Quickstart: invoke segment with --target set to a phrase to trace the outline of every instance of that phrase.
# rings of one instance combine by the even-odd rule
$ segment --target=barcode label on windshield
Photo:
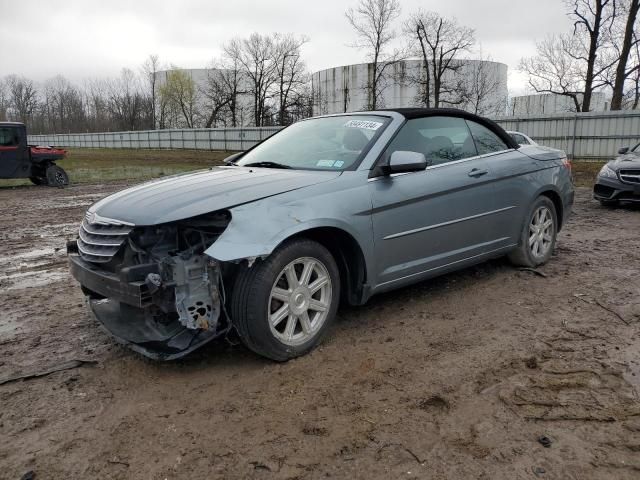
[[[373,121],[355,120],[350,120],[343,126],[349,128],[357,128],[371,130],[376,130],[381,127],[383,123]]]

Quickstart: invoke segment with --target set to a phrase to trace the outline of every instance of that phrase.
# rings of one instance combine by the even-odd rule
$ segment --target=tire
[[[46,178],[34,176],[35,177],[30,177],[30,181],[35,185],[46,185],[47,183],[47,182]]]
[[[619,205],[619,201],[617,200],[598,200],[602,207],[615,207]]]
[[[60,167],[56,165],[50,165],[46,170],[46,175],[47,185],[61,188],[67,186],[69,183],[69,179],[67,173]]]
[[[546,196],[540,196],[534,202],[528,212],[520,237],[518,247],[507,256],[514,265],[532,268],[545,264],[550,259],[555,247],[558,228],[556,207],[553,202]]]
[[[334,321],[340,298],[340,281],[339,270],[333,257],[325,247],[314,241],[306,239],[296,239],[284,244],[263,261],[258,261],[251,267],[241,266],[236,278],[230,302],[231,320],[244,344],[258,354],[276,361],[285,361],[305,354],[318,345]],[[319,287],[315,292],[306,286]],[[308,282],[302,277],[308,272]]]

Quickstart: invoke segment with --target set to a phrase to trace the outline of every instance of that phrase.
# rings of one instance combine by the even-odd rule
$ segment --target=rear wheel
[[[46,175],[47,185],[57,187],[63,187],[68,185],[69,181],[67,173],[60,167],[56,165],[50,165],[46,170]]]
[[[231,311],[232,321],[243,343],[254,352],[277,361],[284,361],[307,353],[319,343],[334,320],[339,302],[340,283],[339,272],[335,261],[327,249],[315,241],[299,239],[283,245],[265,260],[257,263],[238,274],[231,300]]]
[[[557,215],[555,206],[551,200],[545,196],[540,196],[535,201],[529,211],[525,225],[522,231],[518,248],[509,254],[510,261],[516,265],[534,268],[547,262],[551,256],[555,247],[557,232]]]

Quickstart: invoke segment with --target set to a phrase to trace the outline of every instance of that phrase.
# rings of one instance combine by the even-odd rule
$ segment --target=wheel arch
[[[334,258],[338,266],[342,288],[341,296],[349,305],[358,305],[363,303],[363,292],[367,277],[367,268],[364,253],[357,240],[348,232],[337,227],[323,226],[300,231],[284,239],[279,246],[286,242],[301,238],[309,239],[317,242],[327,248]]]
[[[557,230],[560,231],[563,225],[564,217],[564,208],[562,199],[560,195],[557,191],[551,189],[547,189],[540,192],[538,196],[544,196],[550,199],[554,205],[556,212],[558,224]]]

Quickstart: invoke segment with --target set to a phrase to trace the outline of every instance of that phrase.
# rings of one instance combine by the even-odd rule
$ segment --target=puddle
[[[35,209],[40,210],[47,210],[64,208],[81,207],[87,207],[93,204],[95,202],[88,200],[78,200],[76,199],[64,201],[58,201],[58,199],[51,203],[44,205],[38,205],[34,206]]]
[[[11,255],[0,256],[0,291],[7,291],[31,287],[37,287],[49,284],[64,278],[67,274],[66,264],[64,262],[66,252],[62,249],[57,250],[52,247],[47,247],[27,251]]]
[[[7,263],[12,264],[21,260],[28,260],[37,258],[42,257],[47,257],[58,256],[55,248],[42,248],[40,249],[30,250],[26,252],[10,255],[0,256],[0,265]],[[18,265],[29,265],[32,263],[23,263]]]
[[[57,224],[52,224],[35,227],[29,227],[17,229],[0,236],[0,238],[8,240],[21,240],[28,237],[45,238],[53,238],[57,237],[61,239],[65,237],[77,234],[81,219],[80,217],[77,222],[73,222]]]
[[[90,201],[94,202],[104,197],[105,195],[106,194],[102,194],[88,193],[90,194],[85,194],[71,195],[58,197],[59,200],[76,200],[81,198],[85,198],[89,200]]]
[[[33,287],[41,287],[69,277],[69,274],[65,267],[57,270],[19,272],[4,276],[0,276],[0,287],[2,291],[10,291]]]

